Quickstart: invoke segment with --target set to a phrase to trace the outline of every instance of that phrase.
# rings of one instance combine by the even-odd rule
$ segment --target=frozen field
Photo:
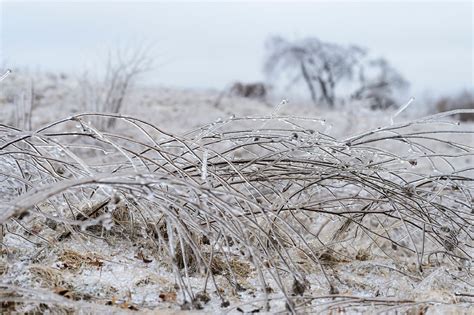
[[[0,266],[0,309],[2,313],[184,313],[348,313],[373,312],[423,314],[474,313],[473,241],[474,237],[474,124],[457,122],[455,114],[424,117],[400,115],[391,123],[393,112],[372,112],[356,104],[334,112],[290,100],[265,103],[245,98],[226,97],[216,104],[220,91],[196,91],[154,87],[138,88],[128,97],[120,114],[92,113],[94,94],[72,77],[40,74],[32,80],[13,74],[0,83],[0,222],[3,226]]]

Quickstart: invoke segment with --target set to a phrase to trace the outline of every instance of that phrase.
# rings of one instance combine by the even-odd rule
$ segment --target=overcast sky
[[[342,44],[355,44],[367,47],[373,54],[386,57],[412,84],[412,95],[420,96],[429,90],[437,95],[457,91],[463,88],[474,88],[473,61],[474,49],[473,2],[437,1],[408,2],[404,1],[361,1],[339,2],[332,1],[294,2],[248,2],[221,3],[144,2],[132,1],[119,3],[92,1],[71,3],[67,1],[57,2],[16,2],[0,1],[1,27],[0,59],[4,66],[27,66],[31,69],[77,71],[105,52],[106,47],[141,40],[155,43],[155,53],[159,67],[147,77],[152,82],[173,86],[197,88],[221,88],[233,80],[254,81],[263,80],[264,41],[271,35],[281,35],[289,39],[297,39],[310,36]]]

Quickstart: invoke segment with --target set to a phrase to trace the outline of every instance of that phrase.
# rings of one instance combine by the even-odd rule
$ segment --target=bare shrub
[[[30,261],[38,261],[37,250],[46,251],[60,247],[69,236],[90,240],[106,240],[109,247],[117,241],[133,240],[135,246],[150,246],[158,252],[155,257],[174,274],[184,307],[201,307],[198,297],[213,286],[223,308],[229,305],[229,296],[245,290],[245,277],[252,274],[262,295],[262,309],[286,312],[275,301],[283,300],[289,313],[332,310],[342,307],[398,307],[415,302],[410,299],[398,300],[381,296],[361,297],[338,294],[341,281],[332,266],[351,259],[366,260],[373,256],[381,257],[393,263],[387,267],[419,284],[430,275],[422,272],[432,264],[447,264],[450,268],[469,273],[468,262],[472,260],[473,192],[473,166],[459,165],[460,161],[473,158],[472,131],[461,130],[457,124],[448,124],[442,119],[461,112],[454,111],[372,130],[343,139],[335,139],[314,128],[322,123],[318,118],[280,116],[235,118],[206,126],[182,136],[174,135],[140,119],[117,114],[80,114],[49,124],[31,133],[0,125],[0,190],[0,220],[8,233],[35,245]],[[90,117],[106,121],[110,119],[129,126],[124,133],[103,130],[89,124]],[[324,288],[325,295],[313,295],[306,293],[312,285]],[[405,261],[414,269],[410,271],[395,267]],[[124,211],[125,205],[128,215],[113,216],[114,211]],[[317,281],[308,278],[308,270],[317,274]],[[140,258],[145,264],[151,261],[141,252]],[[196,277],[201,277],[198,290],[194,289]],[[230,292],[223,289],[223,280],[231,287]],[[26,290],[16,290],[24,296],[32,296]],[[49,303],[61,303],[65,301],[51,299]],[[70,131],[75,124],[81,128],[77,131]],[[95,265],[95,259],[83,258]]]
[[[104,74],[102,79],[98,80],[91,80],[86,73],[80,81],[80,85],[82,90],[82,103],[85,110],[94,112],[115,113],[121,113],[127,96],[131,91],[138,78],[145,73],[153,68],[154,61],[151,55],[151,47],[148,45],[140,45],[127,49],[121,49],[109,50]],[[113,127],[115,121],[110,119],[107,123],[107,127]]]
[[[265,85],[262,83],[250,83],[246,84],[239,82],[235,82],[232,86],[230,90],[231,94],[242,97],[250,98],[265,99],[267,92]]]
[[[250,83],[234,82],[231,86],[224,89],[220,94],[215,102],[215,106],[219,106],[220,103],[224,97],[240,97],[258,100],[262,102],[266,102],[267,98],[268,90],[267,86],[261,82]]]
[[[436,101],[435,106],[437,112],[441,112],[458,109],[474,109],[474,93],[467,91],[463,91],[457,95],[449,97],[443,97]],[[458,118],[462,121],[474,121],[474,115],[471,113],[460,113]]]

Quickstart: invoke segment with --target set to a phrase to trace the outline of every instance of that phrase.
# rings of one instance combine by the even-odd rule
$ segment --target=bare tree
[[[268,76],[272,76],[286,73],[293,77],[292,82],[296,82],[303,79],[310,93],[313,103],[323,102],[333,107],[336,100],[336,94],[335,90],[338,83],[345,79],[352,79],[356,65],[365,55],[365,50],[357,46],[352,46],[346,47],[336,44],[323,42],[316,38],[309,38],[294,42],[290,42],[280,37],[271,37],[266,44],[268,53],[264,67],[264,71]]]
[[[352,99],[367,100],[372,108],[387,108],[396,104],[394,90],[405,88],[409,84],[384,58],[371,59],[367,57],[368,53],[366,49],[354,45],[344,46],[332,43],[324,42],[314,37],[292,42],[286,40],[280,37],[271,37],[267,43],[268,53],[264,67],[264,71],[267,75],[272,77],[284,74],[289,75],[292,83],[303,80],[310,93],[311,99],[315,104],[324,103],[333,108],[337,99],[336,87],[345,80],[351,87],[347,90],[356,89],[350,95]]]

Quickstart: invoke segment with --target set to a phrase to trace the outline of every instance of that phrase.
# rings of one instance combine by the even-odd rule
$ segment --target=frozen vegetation
[[[393,111],[372,112],[357,103],[332,112],[312,105],[283,101],[271,106],[256,100],[226,96],[216,105],[219,92],[142,87],[127,96],[120,114],[85,112],[98,91],[66,75],[38,75],[31,79],[14,73],[0,83],[0,220],[3,230],[0,264],[0,312],[105,313],[149,312],[158,314],[186,312],[223,313],[357,313],[366,311],[426,313],[474,313],[473,240],[474,146],[473,123],[458,123],[456,111],[425,117],[408,117]]]

